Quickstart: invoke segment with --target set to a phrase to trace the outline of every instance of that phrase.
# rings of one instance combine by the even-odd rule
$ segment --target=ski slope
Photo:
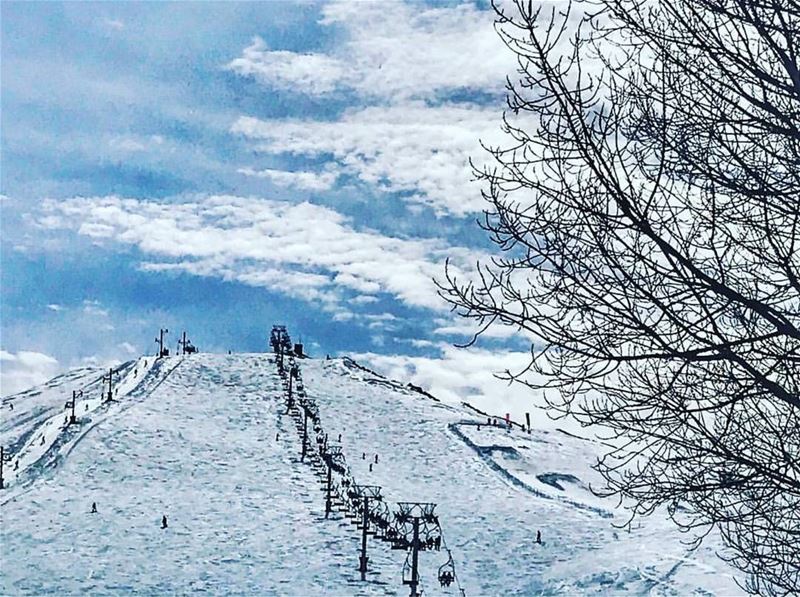
[[[21,466],[14,474],[4,469],[7,486],[0,494],[0,594],[154,594],[198,592],[245,595],[407,595],[401,573],[406,554],[372,538],[368,541],[369,572],[364,583],[357,572],[361,532],[340,513],[324,518],[324,494],[313,469],[300,461],[301,441],[286,408],[284,389],[272,354],[194,355],[132,361],[120,368],[115,401],[100,400],[101,371],[86,370],[49,383],[46,388],[5,398],[0,425],[4,444]],[[361,484],[380,485],[386,501],[435,501],[447,547],[451,550],[459,581],[467,595],[554,594],[739,594],[729,568],[715,556],[713,543],[687,554],[679,533],[665,519],[652,517],[628,533],[614,528],[625,516],[587,490],[598,445],[560,432],[511,430],[486,424],[486,418],[461,405],[445,404],[342,359],[299,361],[306,393],[316,401],[326,433],[340,441],[352,475]],[[445,550],[420,553],[421,587],[425,595],[458,595],[458,586],[439,587],[437,571],[447,558]],[[78,386],[84,387],[85,404],[78,400],[79,424],[64,427],[64,402]],[[160,529],[161,515],[168,517],[169,528]],[[536,531],[541,530],[544,544],[535,543]]]

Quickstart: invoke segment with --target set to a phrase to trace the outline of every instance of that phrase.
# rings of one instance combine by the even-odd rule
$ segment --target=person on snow
[[[378,454],[375,454],[374,461],[375,464],[379,463],[378,462]]]
[[[96,502],[92,502],[91,511],[91,513],[98,513]]]
[[[166,529],[168,526],[167,519],[166,515],[163,515],[162,518],[161,527],[162,529]]]
[[[15,462],[14,469],[12,470],[17,471],[19,468],[19,460],[18,460],[16,461]]]
[[[541,534],[541,530],[537,530],[536,543],[538,544],[542,544]]]

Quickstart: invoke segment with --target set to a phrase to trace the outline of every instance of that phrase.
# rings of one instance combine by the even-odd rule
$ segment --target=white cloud
[[[406,201],[429,205],[439,214],[447,213],[463,215],[480,211],[485,207],[478,186],[472,182],[473,173],[469,163],[470,155],[479,160],[485,155],[478,141],[493,143],[501,138],[499,110],[481,108],[463,104],[429,107],[421,102],[387,107],[374,107],[347,112],[339,121],[261,120],[250,117],[240,117],[230,130],[258,142],[255,149],[275,154],[284,152],[309,156],[333,155],[337,162],[336,167],[354,175],[364,182],[384,191],[408,193]]]
[[[118,31],[124,29],[125,25],[123,21],[119,19],[105,18],[102,20],[102,24],[107,27]]]
[[[342,310],[343,291],[362,293],[386,293],[409,305],[442,311],[446,307],[436,293],[433,277],[441,274],[444,256],[460,256],[455,265],[477,257],[466,249],[452,248],[441,240],[403,239],[385,236],[371,230],[355,230],[344,216],[328,208],[304,202],[300,204],[234,196],[214,196],[190,202],[170,203],[121,198],[112,196],[44,202],[45,216],[40,221],[41,226],[73,229],[91,238],[135,246],[150,259],[141,266],[149,271],[173,271],[220,278],[263,287],[320,303],[322,307],[334,312]],[[83,309],[102,311],[99,304],[86,302]]]
[[[27,351],[20,351],[16,353],[11,353],[0,349],[0,395],[4,396],[16,393],[42,383],[57,375],[61,369],[59,362],[53,357],[39,352]]]
[[[469,338],[473,336],[481,329],[474,321],[461,318],[446,319],[444,318],[438,318],[433,322],[438,326],[432,331],[435,335],[458,336]],[[502,325],[497,323],[490,326],[481,333],[481,337],[488,338],[508,338],[520,335],[524,333],[513,327]]]
[[[324,5],[321,24],[337,30],[337,38],[329,53],[308,54],[271,50],[261,38],[255,38],[239,57],[228,64],[229,69],[243,76],[253,77],[270,86],[317,95],[327,94],[340,89],[354,90],[362,96],[387,98],[393,100],[436,96],[438,92],[465,89],[500,92],[503,88],[506,73],[516,68],[513,57],[504,47],[493,28],[494,11],[480,10],[470,4],[448,7],[426,8],[420,5],[397,2],[352,2],[338,1]]]
[[[397,317],[390,313],[381,313],[379,314],[368,314],[363,316],[363,318],[368,324],[368,328],[372,330],[381,329],[379,330],[390,331],[396,329],[393,322],[397,321]]]
[[[64,310],[64,307],[58,304],[49,304],[48,303],[47,308],[52,311],[59,312]]]
[[[292,187],[305,190],[320,191],[331,189],[335,183],[338,177],[338,173],[330,171],[318,173],[314,172],[300,171],[295,172],[270,169],[259,170],[255,170],[251,168],[241,168],[236,171],[244,175],[268,179],[278,186],[285,187]]]
[[[135,346],[127,342],[123,342],[118,345],[119,348],[123,350],[126,354],[131,355],[137,354],[137,350]]]
[[[363,305],[378,302],[378,298],[372,295],[360,295],[350,299],[350,302],[357,305]]]
[[[92,355],[87,357],[83,357],[80,362],[82,366],[90,367],[94,367],[102,369],[107,369],[117,367],[121,362],[119,359],[111,357],[106,357],[98,355]]]
[[[241,75],[253,77],[262,82],[281,87],[316,95],[331,92],[347,75],[347,67],[338,60],[322,54],[300,53],[285,51],[270,51],[262,38],[257,36],[252,39],[252,44],[244,49],[241,57],[229,63],[227,68]]]
[[[102,308],[101,302],[94,300],[87,300],[89,299],[83,301],[83,312],[87,315],[95,317],[99,317],[106,318],[109,314],[109,310]]]
[[[118,153],[134,153],[143,152],[157,148],[165,143],[164,137],[160,135],[152,135],[148,136],[121,136],[111,137],[108,141],[108,147]]]
[[[492,415],[504,417],[507,412],[516,422],[524,422],[526,412],[530,413],[533,426],[540,428],[566,427],[576,429],[575,424],[563,421],[555,422],[549,419],[541,408],[545,404],[541,392],[536,392],[518,383],[509,384],[494,375],[509,370],[513,373],[520,373],[529,364],[531,356],[529,352],[508,351],[494,351],[475,348],[462,349],[443,343],[436,345],[440,353],[438,357],[422,357],[368,353],[355,354],[351,356],[392,379],[421,386],[436,397],[452,403],[466,402]]]

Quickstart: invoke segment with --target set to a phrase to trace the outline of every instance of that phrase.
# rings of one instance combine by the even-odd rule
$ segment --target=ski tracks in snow
[[[89,408],[82,412],[76,408],[79,424],[62,426],[60,421],[64,411],[58,412],[24,434],[18,443],[23,446],[14,454],[16,460],[23,464],[18,471],[11,470],[6,475],[9,484],[2,497],[1,506],[29,492],[38,480],[55,474],[63,462],[90,432],[99,425],[118,418],[133,406],[148,398],[182,363],[182,358],[160,375],[165,363],[152,357],[153,361],[137,379],[130,379],[133,370],[137,370],[147,358],[127,363],[119,369],[126,374],[117,386],[122,386],[123,393],[107,403],[101,399],[83,401]],[[97,380],[92,380],[86,387],[97,385]]]

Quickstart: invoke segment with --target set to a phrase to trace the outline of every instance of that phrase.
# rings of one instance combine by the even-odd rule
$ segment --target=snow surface
[[[0,493],[0,594],[158,594],[200,591],[216,594],[375,595],[409,594],[400,577],[406,554],[370,537],[368,581],[360,581],[358,567],[360,531],[339,513],[324,519],[324,494],[312,468],[300,461],[301,442],[285,404],[282,385],[272,355],[202,355],[140,359],[120,367],[118,393],[112,403],[100,401],[102,370],[83,370],[55,380],[41,388],[4,399],[0,432],[13,457],[3,468],[8,487]],[[611,526],[626,519],[613,502],[594,497],[587,487],[598,480],[589,468],[600,446],[558,431],[525,431],[486,425],[486,417],[460,405],[446,404],[363,369],[348,360],[300,361],[305,390],[317,402],[324,431],[340,442],[356,482],[381,486],[389,506],[398,501],[436,501],[445,541],[452,552],[458,578],[467,595],[548,594],[739,594],[728,566],[714,555],[714,541],[688,554],[680,535],[666,518],[653,516],[628,533]],[[421,586],[425,594],[459,595],[456,585],[440,588],[435,575],[446,559],[445,550],[420,553]],[[81,386],[87,399],[78,401],[79,424],[64,426],[64,402]],[[160,529],[161,515],[168,516],[169,528]],[[541,530],[544,544],[535,543],[536,529]],[[93,501],[100,512],[89,513]]]

